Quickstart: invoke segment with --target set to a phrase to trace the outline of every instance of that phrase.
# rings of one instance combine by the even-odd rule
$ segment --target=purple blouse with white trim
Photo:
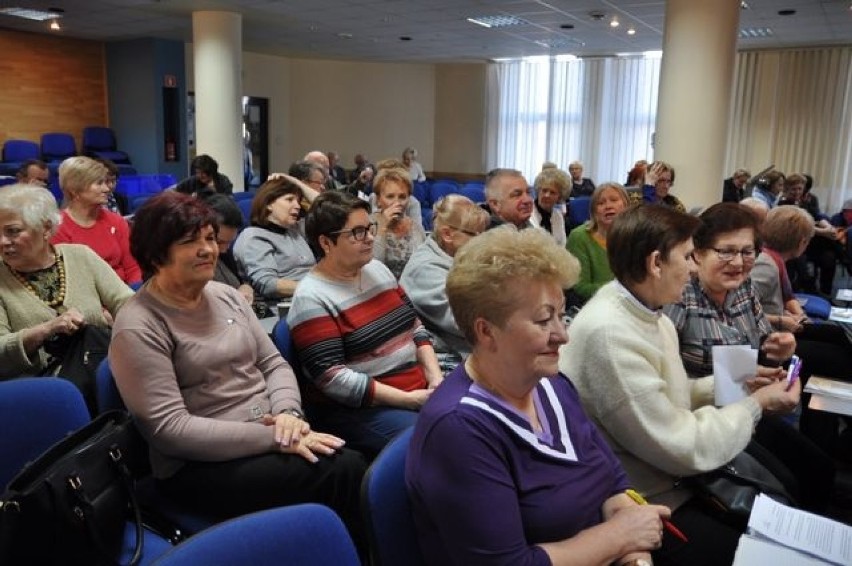
[[[406,464],[406,478],[422,551],[427,564],[533,564],[550,565],[550,560],[538,544],[566,539],[602,521],[602,503],[628,488],[628,480],[616,457],[582,410],[576,390],[564,375],[542,378],[532,394],[543,431],[534,432],[526,416],[471,381],[462,364],[451,373],[422,409],[413,434]]]

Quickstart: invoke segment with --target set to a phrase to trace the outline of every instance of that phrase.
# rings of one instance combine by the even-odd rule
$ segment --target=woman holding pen
[[[619,462],[582,409],[575,388],[557,368],[558,349],[569,340],[564,320],[564,289],[576,283],[580,264],[545,232],[502,227],[472,238],[456,255],[445,286],[455,320],[472,346],[472,354],[437,388],[422,409],[413,433],[406,464],[406,479],[425,564],[434,565],[457,564],[498,565],[651,565],[651,551],[660,546],[667,507],[654,505],[640,506],[625,493],[630,483]]]
[[[616,280],[602,287],[571,322],[572,341],[561,351],[560,367],[577,387],[585,408],[604,433],[638,491],[652,503],[668,505],[673,511],[671,521],[690,539],[687,544],[666,532],[662,547],[654,553],[655,564],[730,565],[741,533],[705,510],[680,479],[719,468],[740,453],[750,441],[754,428],[764,414],[790,412],[799,401],[800,389],[796,384],[787,392],[785,382],[774,382],[759,388],[741,400],[719,409],[713,406],[713,376],[690,380],[681,361],[677,331],[671,321],[660,311],[664,305],[681,300],[683,290],[694,270],[692,236],[700,221],[696,218],[662,206],[637,206],[629,209],[617,217],[607,237],[607,252]],[[763,347],[774,355],[784,356],[782,341],[766,342]]]
[[[693,256],[697,269],[685,287],[680,301],[665,306],[663,310],[669,316],[678,332],[681,357],[689,378],[699,378],[713,374],[713,346],[728,345],[749,345],[756,350],[763,345],[763,354],[759,356],[755,377],[746,384],[752,391],[785,378],[787,374],[779,364],[792,356],[797,344],[792,332],[773,330],[763,310],[749,277],[757,255],[757,220],[750,210],[736,203],[719,203],[709,208],[699,216],[701,222],[693,237],[695,249]],[[830,457],[780,416],[766,416],[757,424],[755,438],[757,445],[750,445],[748,451],[776,474],[803,507],[816,512],[824,511],[829,501],[834,483],[834,466]]]

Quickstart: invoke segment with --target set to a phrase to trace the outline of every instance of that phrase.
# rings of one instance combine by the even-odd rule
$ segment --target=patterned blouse
[[[704,291],[697,277],[693,277],[691,281],[685,286],[681,302],[664,306],[664,312],[672,321],[678,332],[682,359],[688,374],[692,377],[711,375],[713,371],[712,346],[717,345],[750,345],[754,348],[758,348],[763,338],[772,332],[771,326],[766,318],[750,278],[745,281],[735,290],[729,291],[721,308],[717,306]]]

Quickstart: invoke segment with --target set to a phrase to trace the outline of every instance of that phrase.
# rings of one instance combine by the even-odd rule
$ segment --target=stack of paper
[[[771,564],[775,566],[804,566],[833,564],[847,566],[852,563],[852,527],[820,516],[786,506],[762,494],[756,498],[748,524],[748,531],[740,539],[733,566],[752,566],[756,564]]]
[[[809,407],[813,409],[837,413],[852,416],[852,383],[824,378],[825,377],[812,376],[808,381],[804,391],[812,394]]]
[[[836,300],[841,301],[852,302],[852,289],[840,289],[837,291]]]
[[[845,323],[852,323],[852,309],[848,308],[831,307],[831,311],[828,319],[835,321]]]

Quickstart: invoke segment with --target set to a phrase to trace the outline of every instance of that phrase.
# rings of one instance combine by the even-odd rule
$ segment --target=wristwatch
[[[302,420],[305,420],[304,414],[300,411],[296,409],[284,409],[286,410],[282,410],[279,414],[287,414],[293,416]]]

